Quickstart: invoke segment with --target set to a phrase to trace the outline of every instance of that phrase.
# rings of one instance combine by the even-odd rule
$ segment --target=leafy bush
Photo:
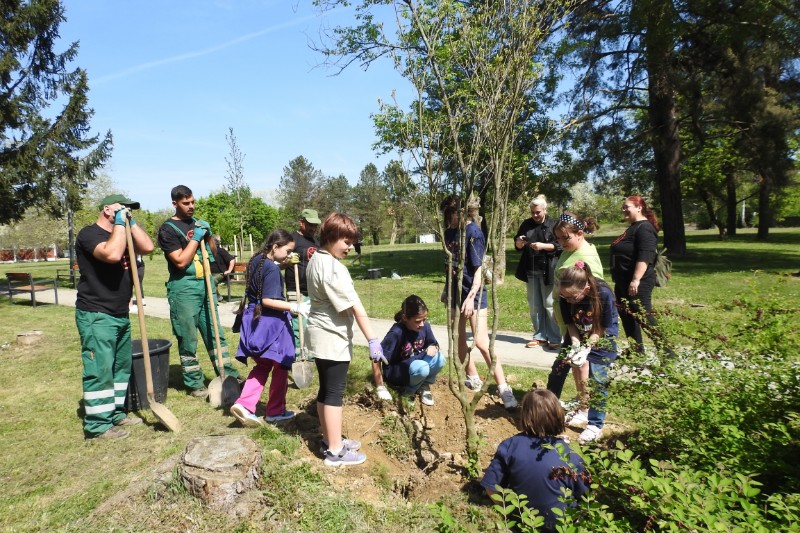
[[[634,427],[629,433],[619,436],[611,450],[593,446],[585,453],[586,466],[593,479],[592,490],[576,509],[568,509],[558,532],[597,531],[800,531],[800,415],[800,336],[797,331],[800,320],[800,310],[786,302],[777,288],[766,295],[736,299],[727,309],[744,318],[732,330],[680,317],[673,313],[659,337],[693,345],[665,354],[629,355],[618,363],[611,387],[609,411]],[[532,514],[523,510],[525,499],[504,490],[494,508],[500,517],[499,528],[514,526],[521,531],[536,531]]]

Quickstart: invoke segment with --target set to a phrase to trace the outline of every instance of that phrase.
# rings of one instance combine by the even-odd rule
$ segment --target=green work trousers
[[[212,317],[204,279],[189,275],[182,278],[172,279],[167,282],[167,295],[170,308],[170,316],[173,332],[177,340],[184,384],[190,390],[202,389],[205,385],[204,376],[196,354],[198,341],[197,332],[199,330],[209,355],[216,375],[219,375],[216,358],[215,348],[216,348]],[[232,367],[223,328],[220,325],[219,334],[223,362],[226,376],[239,377],[238,371]],[[212,292],[214,300],[214,312],[216,312],[217,296],[212,284]],[[217,322],[219,325],[219,317],[217,313]]]
[[[82,380],[83,384],[84,428],[85,436],[91,438],[106,432],[125,418],[124,404],[131,374],[132,353],[131,348],[131,329],[128,315],[111,315],[99,312],[92,312],[76,309],[75,319],[81,342],[83,370]]]

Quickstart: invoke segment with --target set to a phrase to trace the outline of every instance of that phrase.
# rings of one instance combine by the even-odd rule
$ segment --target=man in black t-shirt
[[[214,309],[209,309],[209,298],[206,290],[204,268],[200,246],[205,246],[210,261],[214,261],[216,247],[210,238],[211,230],[208,222],[194,218],[195,202],[191,189],[182,185],[172,188],[171,195],[176,214],[161,225],[158,235],[158,243],[167,258],[169,277],[167,284],[167,296],[170,307],[170,316],[173,332],[177,339],[184,384],[194,397],[205,398],[208,394],[199,360],[196,355],[198,341],[197,334],[199,330],[216,374],[219,375],[215,354],[216,344],[211,312],[217,312],[217,293],[211,283]],[[218,331],[225,375],[240,378],[238,371],[231,366],[224,330],[220,327]]]
[[[292,234],[295,244],[294,253],[299,255],[300,262],[298,266],[299,284],[300,291],[303,296],[308,296],[306,277],[306,271],[308,263],[313,255],[319,247],[319,245],[314,236],[321,221],[317,211],[313,209],[304,209],[299,220],[299,230]],[[293,268],[285,270],[285,280],[287,291],[287,299],[290,301],[295,301],[295,292],[297,288],[297,281],[295,280]]]
[[[140,418],[127,418],[123,408],[131,373],[131,332],[129,316],[129,303],[133,282],[131,272],[131,259],[128,254],[125,221],[130,215],[130,209],[138,209],[140,205],[118,194],[105,197],[99,206],[100,212],[96,223],[81,229],[76,240],[76,255],[81,277],[77,286],[76,323],[81,340],[83,369],[84,434],[86,438],[126,438],[130,433],[121,427],[142,423]],[[135,252],[139,254],[149,254],[154,248],[153,242],[143,229],[130,218],[131,231]]]
[[[226,249],[221,246],[221,239],[219,235],[214,235],[213,239],[216,249],[215,261],[211,263],[211,271],[217,292],[219,296],[219,286],[222,281],[226,279],[233,269],[235,264],[235,257],[229,253]]]
[[[298,273],[299,280],[295,280],[294,268],[287,268],[285,272],[286,296],[288,301],[296,303],[298,283],[302,301],[309,301],[306,277],[306,269],[311,258],[320,246],[314,236],[321,221],[317,211],[313,209],[305,209],[301,212],[298,231],[292,234],[295,244],[294,253],[299,256]],[[299,351],[299,321],[298,316],[292,315],[292,325],[295,338],[295,345]]]

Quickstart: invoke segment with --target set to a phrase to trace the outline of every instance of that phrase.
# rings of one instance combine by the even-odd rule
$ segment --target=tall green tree
[[[658,0],[590,0],[582,4],[571,17],[569,31],[564,33],[568,62],[577,68],[576,83],[571,92],[573,112],[580,148],[599,164],[595,168],[616,171],[630,160],[631,148],[646,145],[649,149],[648,160],[633,162],[636,168],[644,170],[650,168],[660,206],[665,246],[675,255],[685,254],[686,246],[683,215],[680,167],[681,151],[677,103],[677,85],[680,77],[676,51],[684,30],[675,3]]]
[[[304,156],[299,156],[294,159],[283,169],[278,196],[285,218],[282,222],[288,226],[293,226],[299,218],[301,211],[306,208],[314,208],[314,203],[324,179],[323,173],[315,168]]]
[[[3,48],[0,63],[0,224],[20,219],[28,207],[42,207],[52,216],[59,218],[80,207],[80,198],[93,178],[95,172],[110,156],[112,141],[110,131],[103,137],[89,135],[89,122],[93,112],[88,106],[88,85],[86,72],[79,68],[70,71],[70,64],[77,58],[78,44],[74,42],[59,54],[55,48],[61,22],[65,21],[64,8],[58,0],[10,0],[0,3],[0,42]]]
[[[242,218],[237,209],[237,198],[226,191],[213,194],[203,198],[198,198],[196,202],[196,216],[209,222],[215,233],[219,234],[223,242],[231,243],[235,237],[240,238],[240,231],[246,236],[251,234],[255,245],[262,242],[271,231],[279,226],[279,212],[266,204],[259,198],[250,198],[250,209],[246,217]]]
[[[373,163],[368,163],[361,172],[357,184],[353,189],[353,207],[362,232],[370,236],[373,244],[379,244],[383,225],[387,218],[385,205],[386,197],[386,190],[379,171]]]
[[[794,150],[800,126],[800,71],[796,68],[800,39],[800,19],[781,1],[743,0],[733,3],[716,0],[691,0],[685,9],[693,23],[682,51],[685,89],[681,93],[687,116],[685,130],[699,155],[724,145],[726,149],[719,159],[718,181],[698,190],[705,198],[720,197],[727,215],[719,217],[718,223],[731,235],[736,232],[737,204],[752,194],[751,177],[756,175],[759,218],[758,238],[765,239],[773,222],[774,207],[796,166]]]
[[[408,212],[418,210],[413,197],[418,188],[410,175],[399,161],[393,160],[388,163],[383,172],[383,179],[387,194],[387,209],[392,221],[392,227],[389,241],[389,245],[394,245],[403,227]]]
[[[353,209],[353,190],[344,174],[337,177],[327,177],[323,178],[316,197],[312,202],[312,207],[318,210],[320,217],[324,219],[324,217],[333,212],[346,213],[351,213]]]

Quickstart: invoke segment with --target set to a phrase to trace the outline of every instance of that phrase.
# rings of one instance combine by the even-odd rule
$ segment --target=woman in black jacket
[[[561,347],[561,334],[553,313],[554,267],[562,250],[552,230],[558,221],[547,215],[547,202],[544,195],[538,195],[530,204],[531,218],[523,221],[514,239],[515,248],[521,252],[521,256],[516,273],[517,278],[527,283],[527,296],[533,328],[533,339],[527,343],[527,347],[543,346],[553,350]]]
[[[631,226],[611,244],[611,270],[615,294],[621,322],[633,350],[643,353],[642,325],[646,328],[650,337],[655,339],[657,321],[652,311],[652,293],[656,280],[654,266],[657,255],[659,223],[655,214],[646,204],[644,198],[637,196],[629,196],[623,203],[622,209],[624,218]]]

